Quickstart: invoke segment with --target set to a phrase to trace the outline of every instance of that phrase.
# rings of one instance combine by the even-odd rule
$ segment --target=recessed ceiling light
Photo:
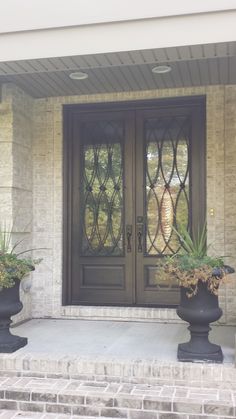
[[[166,65],[160,65],[152,68],[152,72],[156,74],[164,74],[169,72],[173,69],[170,66]]]
[[[69,77],[74,80],[83,80],[88,78],[88,74],[84,72],[78,71],[79,72],[74,72],[69,74]]]

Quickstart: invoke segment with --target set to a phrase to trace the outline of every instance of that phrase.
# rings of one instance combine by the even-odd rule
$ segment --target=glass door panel
[[[181,226],[188,228],[189,224],[189,119],[187,117],[162,118],[148,119],[145,122],[144,140],[145,144],[144,164],[145,172],[145,202],[144,207],[146,214],[146,234],[145,251],[146,255],[162,256],[177,253],[180,247],[178,236],[175,231]]]
[[[124,238],[123,195],[124,179],[123,175],[124,159],[123,150],[124,130],[123,121],[99,121],[95,123],[86,123],[83,127],[83,135],[81,143],[81,172],[80,176],[81,180],[80,196],[81,208],[80,228],[81,234],[81,256],[124,256]]]

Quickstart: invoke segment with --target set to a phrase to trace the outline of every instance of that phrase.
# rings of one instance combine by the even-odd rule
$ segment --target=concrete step
[[[51,378],[74,379],[92,381],[128,382],[141,384],[182,386],[186,385],[195,387],[212,388],[236,389],[236,369],[234,364],[183,363],[179,362],[160,362],[156,359],[129,359],[105,357],[80,357],[72,355],[42,353],[22,353],[18,350],[15,354],[0,354],[0,377],[5,375],[9,376]]]
[[[35,413],[39,413],[39,418],[49,418],[48,414],[61,415],[65,418],[71,417],[78,418],[103,418],[152,419],[192,419],[201,418],[223,419],[236,417],[236,390],[228,390],[216,388],[205,388],[181,386],[140,384],[86,381],[69,379],[56,379],[25,377],[7,377],[0,377],[0,412],[7,410],[21,413],[27,417],[34,417]]]

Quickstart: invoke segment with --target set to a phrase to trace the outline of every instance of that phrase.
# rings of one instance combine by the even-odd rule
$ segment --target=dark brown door
[[[176,231],[182,226],[194,228],[199,223],[204,224],[205,199],[204,140],[204,127],[201,109],[197,108],[174,107],[155,110],[136,111],[136,241],[136,303],[143,305],[154,304],[170,306],[178,303],[179,293],[178,283],[164,282],[158,272],[158,265],[165,256],[170,256],[178,252],[181,246]]]
[[[64,273],[67,277],[64,288],[64,303],[69,304],[85,304],[150,305],[169,306],[177,304],[179,292],[177,284],[169,284],[162,281],[158,274],[158,266],[162,258],[177,252],[181,246],[173,227],[177,230],[180,225],[191,226],[204,219],[205,204],[204,177],[204,122],[202,108],[198,102],[190,102],[189,106],[161,103],[151,107],[142,109],[129,108],[121,110],[112,109],[104,111],[100,109],[94,111],[73,107],[66,111],[65,152],[65,249],[65,264]]]
[[[133,166],[132,162],[134,137],[134,117],[132,112],[104,112],[93,113],[89,112],[73,118],[72,149],[72,182],[71,247],[71,303],[122,304],[132,304],[134,300],[133,273],[132,233],[134,220],[133,205]]]

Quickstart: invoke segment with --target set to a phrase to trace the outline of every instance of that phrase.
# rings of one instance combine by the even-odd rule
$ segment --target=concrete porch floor
[[[176,362],[177,344],[189,340],[189,333],[185,324],[161,323],[120,322],[116,321],[101,321],[42,319],[34,319],[16,327],[12,328],[12,333],[22,336],[28,337],[28,345],[15,353],[15,355],[30,355],[43,354],[64,356],[88,357],[94,359],[104,358],[111,359],[116,358],[128,360],[140,360],[145,361],[156,360],[160,362]],[[210,334],[210,340],[214,343],[221,344],[224,356],[224,363],[231,364],[235,362],[235,341],[236,327],[230,326],[212,326],[212,330]]]

